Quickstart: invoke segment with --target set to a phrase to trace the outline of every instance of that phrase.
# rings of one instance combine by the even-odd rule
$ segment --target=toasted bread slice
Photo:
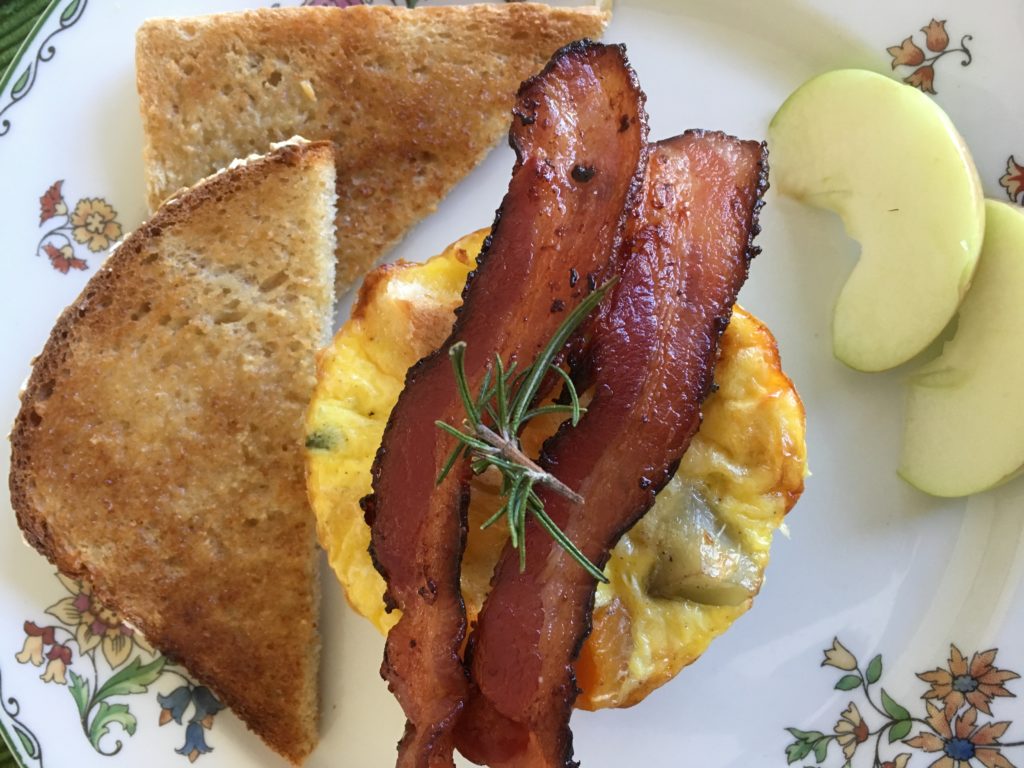
[[[335,170],[332,146],[322,143],[290,144],[206,180],[167,204],[120,245],[58,321],[31,374],[12,435],[11,499],[26,539],[67,575],[87,579],[103,602],[138,627],[153,644],[209,685],[270,747],[297,763],[316,745],[319,597],[315,524],[306,499],[303,461],[304,411],[315,384],[315,350],[329,337],[333,299]]]
[[[272,8],[194,18],[149,20],[137,34],[137,79],[145,136],[144,156],[151,209],[181,186],[189,185],[237,157],[266,150],[268,144],[298,134],[310,139],[331,139],[338,145],[338,288],[345,290],[422,218],[432,212],[456,182],[467,174],[507,130],[514,96],[521,82],[541,68],[559,47],[578,38],[600,36],[609,15],[595,8],[559,8],[533,3],[407,8],[384,6]]]

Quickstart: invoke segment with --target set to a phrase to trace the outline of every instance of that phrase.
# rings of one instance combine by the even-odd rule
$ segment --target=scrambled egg
[[[723,340],[715,376],[716,390],[704,404],[704,420],[674,478],[659,494],[654,508],[618,543],[605,569],[610,584],[598,586],[591,634],[575,667],[581,694],[576,706],[589,709],[632,705],[677,674],[749,608],[760,587],[773,533],[802,492],[806,461],[803,406],[781,367],[773,336],[757,319],[737,306]],[[366,552],[371,537],[358,501],[371,490],[370,469],[390,412],[402,388],[407,369],[447,338],[466,278],[487,231],[480,231],[461,239],[427,263],[385,266],[368,275],[350,320],[318,358],[318,384],[307,414],[307,474],[309,495],[317,517],[320,540],[352,606],[384,633],[397,621],[398,613],[386,614],[381,597],[385,586]],[[505,526],[479,527],[501,505],[496,479],[486,475],[474,480],[467,548],[463,563],[462,587],[470,622],[480,610],[494,566],[508,533]],[[524,447],[535,446],[557,426],[557,420],[536,419],[523,436]]]

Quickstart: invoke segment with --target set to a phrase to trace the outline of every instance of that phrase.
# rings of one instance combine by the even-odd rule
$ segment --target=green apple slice
[[[984,231],[983,193],[977,171],[966,147],[947,115],[924,93],[879,74],[862,70],[838,70],[816,77],[798,88],[777,112],[769,128],[773,184],[785,194],[840,214],[849,235],[861,244],[861,254],[836,303],[833,321],[833,350],[838,359],[857,370],[876,371],[892,368],[912,358],[932,342],[952,318],[972,280]]]
[[[973,286],[961,306],[956,334],[944,347],[941,355],[914,375],[910,383],[904,444],[900,473],[911,485],[936,496],[962,496],[985,490],[1013,476],[1024,464],[1024,408],[1020,402],[1024,391],[1024,211],[1001,202],[988,201],[984,244]]]

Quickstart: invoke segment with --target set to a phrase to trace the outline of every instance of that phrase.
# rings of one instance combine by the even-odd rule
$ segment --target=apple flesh
[[[1024,408],[1021,403],[1024,378],[1024,211],[1001,202],[987,201],[984,244],[973,286],[962,304],[955,336],[945,345],[940,356],[917,372],[910,382],[904,443],[900,473],[909,483],[933,495],[949,497],[962,496],[987,489],[1013,476],[1024,464]]]
[[[859,371],[878,371],[894,367],[916,356],[938,336],[956,311],[972,280],[984,231],[984,202],[980,180],[967,148],[946,114],[921,91],[865,70],[838,70],[816,77],[798,88],[775,114],[769,130],[773,183],[783,193],[840,215],[849,235],[861,244],[861,255],[834,305],[833,348],[836,358]]]

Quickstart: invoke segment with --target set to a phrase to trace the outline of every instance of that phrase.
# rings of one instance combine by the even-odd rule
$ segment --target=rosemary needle
[[[486,528],[505,517],[512,546],[518,550],[521,570],[525,569],[525,526],[527,514],[531,514],[563,549],[598,581],[607,582],[603,574],[550,518],[533,486],[540,484],[578,504],[583,503],[583,498],[524,454],[518,437],[523,426],[534,417],[550,413],[565,413],[576,427],[584,411],[571,377],[553,362],[572,334],[600,302],[617,278],[613,277],[583,300],[564,320],[530,366],[518,372],[516,362],[505,365],[497,353],[475,398],[470,390],[464,367],[466,342],[454,343],[449,351],[457,387],[465,413],[461,430],[441,420],[435,424],[458,441],[439,473],[437,482],[441,483],[461,456],[469,456],[474,474],[481,474],[493,466],[501,475],[503,506],[481,526]],[[531,408],[542,382],[551,372],[563,379],[570,400],[569,404],[552,404]]]

